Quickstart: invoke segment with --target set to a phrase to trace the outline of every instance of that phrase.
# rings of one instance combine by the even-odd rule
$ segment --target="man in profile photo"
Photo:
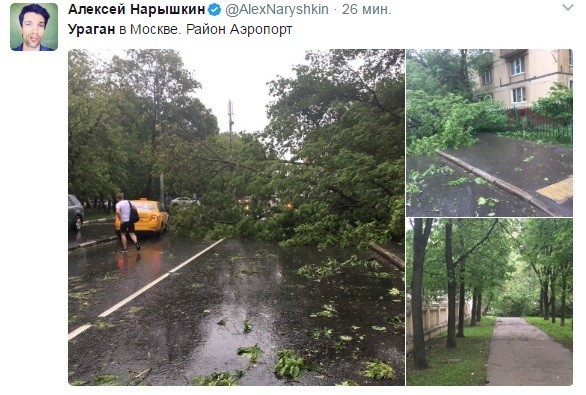
[[[41,44],[48,21],[50,17],[49,13],[45,8],[38,4],[30,4],[23,7],[19,15],[20,30],[22,37],[22,43],[16,47],[11,49],[15,51],[52,51],[54,50]]]

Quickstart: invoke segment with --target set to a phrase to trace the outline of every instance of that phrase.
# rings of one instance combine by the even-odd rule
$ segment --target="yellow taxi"
[[[131,200],[132,204],[136,207],[140,218],[140,220],[134,224],[136,232],[145,232],[152,233],[158,236],[165,230],[167,229],[169,214],[164,209],[161,203],[157,201],[149,200],[142,198],[139,200]],[[120,236],[120,230],[121,222],[117,216],[114,223],[116,235]]]

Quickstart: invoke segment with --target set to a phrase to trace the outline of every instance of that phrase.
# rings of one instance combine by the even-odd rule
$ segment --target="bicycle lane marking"
[[[158,283],[169,276],[170,274],[174,273],[197,258],[221,243],[225,239],[221,239],[206,248],[190,258],[156,279],[142,288],[116,304],[99,315],[98,318],[102,318],[106,317],[121,307],[156,285]],[[92,324],[86,324],[76,329],[68,334],[68,341],[76,337],[88,329],[92,327]]]

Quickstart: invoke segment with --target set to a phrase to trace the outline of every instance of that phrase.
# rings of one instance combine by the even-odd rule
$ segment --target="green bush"
[[[563,125],[567,126],[573,122],[573,90],[561,83],[557,82],[550,88],[550,91],[547,97],[540,98],[534,108],[535,113],[545,116],[550,119],[558,121]]]
[[[517,317],[529,315],[538,315],[538,306],[531,295],[505,295],[493,304],[496,316],[510,316]]]

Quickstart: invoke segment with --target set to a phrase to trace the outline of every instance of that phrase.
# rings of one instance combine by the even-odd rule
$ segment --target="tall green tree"
[[[435,149],[453,147],[472,144],[475,140],[472,136],[473,132],[503,130],[506,125],[506,117],[502,111],[495,111],[503,105],[485,98],[485,93],[477,88],[474,78],[487,67],[492,58],[480,50],[461,49],[457,50],[409,50],[407,58],[408,79],[407,84],[407,140],[408,152],[414,155],[433,154]]]
[[[107,198],[111,197],[125,181],[125,174],[122,170],[126,164],[126,151],[120,137],[120,127],[115,121],[118,114],[118,110],[113,99],[115,96],[108,87],[107,77],[104,72],[103,64],[85,51],[76,50],[69,53],[69,63],[68,108],[69,114],[68,137],[68,186],[70,193],[75,193],[83,200],[88,201],[96,197]]]
[[[294,68],[295,78],[277,78],[269,84],[270,93],[276,98],[268,106],[269,124],[263,136],[271,149],[288,159],[274,177],[275,192],[295,204],[295,229],[289,243],[353,244],[402,238],[404,231],[403,174],[404,86],[404,52],[399,50],[333,50],[326,52],[308,52],[307,57],[308,63]]]
[[[413,218],[413,245],[411,291],[412,296],[411,303],[413,330],[413,351],[414,365],[416,369],[426,369],[429,365],[426,357],[423,322],[423,299],[422,301],[423,275],[427,245],[433,224],[433,219],[429,218],[425,218],[425,225],[422,218]]]
[[[522,225],[522,232],[519,238],[521,256],[533,270],[539,280],[541,286],[539,299],[540,313],[546,320],[552,319],[555,323],[556,315],[556,291],[560,287],[557,280],[560,276],[563,283],[561,287],[562,299],[567,296],[568,286],[567,280],[572,270],[572,250],[571,245],[572,241],[571,220],[567,219],[553,219],[540,221],[528,218]],[[564,299],[562,310],[566,308]],[[561,313],[565,317],[565,310]]]
[[[140,153],[141,165],[144,169],[145,180],[143,194],[149,197],[153,193],[156,179],[154,169],[158,147],[163,138],[175,135],[189,141],[218,133],[217,119],[193,95],[201,86],[190,70],[186,69],[179,53],[174,50],[128,50],[125,57],[114,56],[111,63],[110,72],[113,76],[112,83],[128,98],[134,99],[126,102],[120,102],[126,114],[130,114],[143,128],[137,130],[137,137],[142,143],[142,148]]]

